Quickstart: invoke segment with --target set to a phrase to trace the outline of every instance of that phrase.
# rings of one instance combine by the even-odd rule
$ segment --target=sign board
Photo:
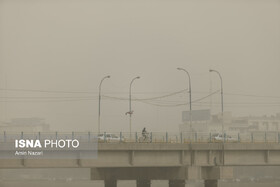
[[[209,111],[209,109],[206,109],[202,110],[192,110],[192,121],[207,121],[211,119],[210,109]],[[182,114],[182,120],[183,122],[187,122],[190,121],[190,111],[183,111]]]

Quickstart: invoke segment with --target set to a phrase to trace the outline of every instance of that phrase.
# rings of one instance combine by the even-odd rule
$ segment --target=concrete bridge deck
[[[280,144],[272,143],[204,143],[182,144],[154,143],[98,143],[98,154],[97,158],[89,159],[80,159],[78,154],[76,159],[0,159],[0,168],[40,168],[51,167],[60,168],[83,167],[85,168],[94,167],[104,168],[109,167],[170,167],[191,166],[270,166],[280,166]],[[0,147],[3,147],[6,143],[0,143]]]
[[[4,158],[0,159],[0,168],[60,168],[90,168],[92,180],[105,180],[105,187],[117,187],[117,180],[137,180],[137,187],[150,187],[152,180],[169,180],[169,187],[184,187],[185,181],[194,179],[205,180],[205,187],[218,187],[218,179],[229,179],[233,177],[233,166],[280,166],[280,145],[277,141],[273,142],[253,142],[249,143],[235,142],[202,143],[194,142],[190,143],[180,142],[150,143],[128,142],[120,141],[113,143],[103,142],[105,143],[98,143],[97,157],[84,159],[78,153],[75,158],[47,159],[14,159]],[[6,154],[5,146],[9,147],[8,144],[15,144],[11,140],[4,142],[0,142],[0,154]]]

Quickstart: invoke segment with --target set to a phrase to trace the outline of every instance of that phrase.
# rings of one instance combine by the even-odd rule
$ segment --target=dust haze
[[[187,76],[175,68],[180,67],[187,69],[191,75],[193,100],[199,99],[220,89],[220,81],[217,75],[208,73],[210,68],[218,70],[223,75],[225,111],[231,111],[234,116],[257,115],[272,115],[280,111],[280,90],[279,86],[280,74],[280,0],[203,0],[173,1],[165,0],[119,1],[61,0],[57,1],[51,0],[0,0],[0,86],[1,90],[0,119],[3,124],[13,118],[22,118],[37,117],[44,118],[51,126],[51,130],[70,131],[97,131],[98,99],[98,87],[101,79],[108,74],[112,76],[102,84],[101,127],[102,131],[128,131],[128,97],[130,81],[137,76],[142,77],[133,83],[132,90],[133,98],[141,101],[132,100],[133,115],[132,130],[138,131],[145,127],[152,131],[177,131],[181,120],[181,112],[188,109],[188,105],[179,105],[188,102],[188,93],[185,92],[155,101],[143,102],[145,98],[159,97],[189,88]],[[212,115],[220,112],[220,98],[218,93],[194,105],[193,109],[211,109]]]

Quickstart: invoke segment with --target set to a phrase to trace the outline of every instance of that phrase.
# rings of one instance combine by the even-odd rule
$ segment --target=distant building
[[[280,131],[280,118],[277,117],[277,114],[276,116],[272,116],[268,117],[269,116],[254,117],[256,116],[239,117],[234,119],[232,124],[230,125],[229,130],[233,131],[244,132],[252,132],[257,131],[261,132],[266,131]]]
[[[3,132],[3,131],[10,132],[46,132],[50,131],[50,125],[45,123],[45,120],[41,118],[14,118],[9,122],[7,122],[0,126],[0,131]]]
[[[238,117],[233,119],[231,124],[229,124],[228,129],[230,131],[239,132],[241,133],[248,132],[250,128],[249,129],[249,125],[248,121],[249,123],[248,117]],[[256,127],[252,126],[251,128],[257,130]]]
[[[280,129],[280,118],[276,118],[276,116],[266,117],[268,116],[264,116],[262,117],[250,117],[248,121],[249,127],[250,128],[254,127],[256,130],[261,131],[279,131]]]
[[[212,115],[210,119],[201,120],[201,121],[196,120],[192,121],[192,127],[193,131],[198,132],[221,132],[222,130],[222,123],[224,126],[224,130],[227,132],[238,132],[242,133],[249,132],[262,132],[267,131],[276,132],[274,131],[280,132],[280,113],[275,114],[277,115],[269,116],[262,116],[254,117],[256,116],[237,117],[233,117],[230,112],[224,112],[223,117],[222,117],[221,113],[214,115]],[[179,125],[179,128],[181,132],[190,132],[190,128],[189,121],[184,120],[184,111],[183,113],[183,123]]]

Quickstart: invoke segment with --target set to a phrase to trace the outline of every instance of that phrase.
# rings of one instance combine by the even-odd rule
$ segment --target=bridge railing
[[[82,142],[87,142],[98,141],[104,143],[130,143],[128,142],[135,143],[222,143],[220,142],[229,143],[280,143],[280,132],[258,132],[236,133],[224,133],[224,134],[212,132],[211,133],[205,132],[199,132],[195,133],[187,132],[151,132],[144,136],[141,132],[105,132],[99,134],[95,132],[30,132],[32,133],[24,132],[18,132],[20,133],[2,131],[0,134],[0,143],[7,142],[13,142],[19,139],[40,139],[38,140],[51,139],[55,140],[64,139],[76,139]]]

